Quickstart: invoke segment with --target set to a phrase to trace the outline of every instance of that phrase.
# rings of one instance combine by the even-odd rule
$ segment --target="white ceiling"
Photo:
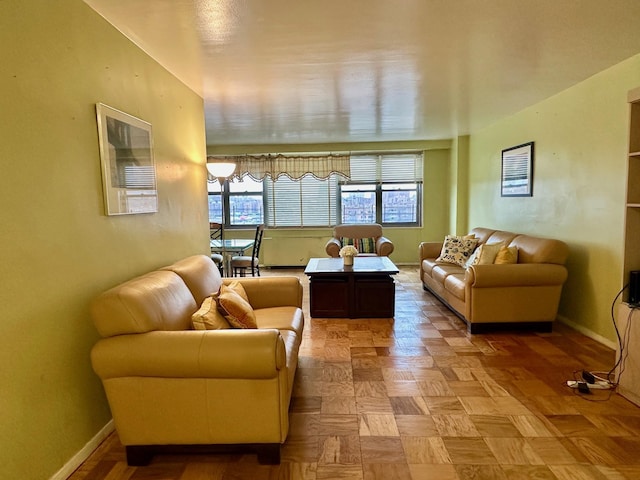
[[[205,99],[207,144],[308,143],[444,139],[472,132],[554,94],[598,72],[640,52],[640,0],[171,0],[84,0],[165,67]]]

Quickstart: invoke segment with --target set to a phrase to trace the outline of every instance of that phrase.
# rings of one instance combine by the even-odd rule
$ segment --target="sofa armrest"
[[[383,236],[377,238],[376,243],[376,252],[378,256],[389,256],[394,250],[394,245],[390,240]]]
[[[331,257],[335,258],[339,257],[339,252],[341,247],[340,240],[334,237],[334,238],[329,239],[326,244],[325,249],[326,253]]]
[[[157,331],[140,334],[120,335],[99,340],[91,351],[91,360],[94,371],[102,380],[124,377],[203,378],[234,378],[257,379],[274,378],[286,365],[286,356],[284,340],[277,329],[252,329],[240,330],[219,330]]]
[[[302,308],[303,290],[301,283],[298,277],[290,276],[283,276],[281,277],[241,277],[225,278],[223,283],[227,284],[233,281],[238,281],[244,288],[249,299],[249,302],[254,309],[267,308],[285,306],[293,306]]]
[[[430,258],[438,258],[442,250],[443,242],[423,242],[419,244],[419,254],[420,262],[425,259]]]
[[[465,282],[473,288],[484,288],[514,286],[530,286],[561,285],[566,281],[568,274],[565,266],[554,264],[545,264],[527,263],[525,264],[508,264],[498,265],[494,264],[486,265],[473,265],[467,268],[465,275]]]

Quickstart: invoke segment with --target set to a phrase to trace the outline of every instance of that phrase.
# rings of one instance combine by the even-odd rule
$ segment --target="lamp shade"
[[[210,174],[215,177],[220,178],[226,178],[230,176],[235,170],[236,164],[231,162],[217,161],[208,161],[206,166]]]

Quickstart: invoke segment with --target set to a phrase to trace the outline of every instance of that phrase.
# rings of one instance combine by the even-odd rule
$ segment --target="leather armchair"
[[[394,245],[389,239],[383,236],[382,226],[379,224],[343,224],[334,226],[332,239],[331,237],[325,247],[326,253],[331,257],[337,258],[342,245],[341,238],[347,238],[354,239],[373,238],[375,242],[375,252],[371,253],[361,253],[361,255],[389,256],[394,250]]]

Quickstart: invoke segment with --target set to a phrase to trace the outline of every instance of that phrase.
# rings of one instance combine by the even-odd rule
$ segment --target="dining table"
[[[230,239],[216,239],[210,240],[211,253],[219,253],[223,255],[224,268],[223,268],[225,276],[232,276],[231,265],[231,258],[235,255],[244,255],[247,250],[253,247],[254,243],[254,239],[246,239],[232,238]]]

